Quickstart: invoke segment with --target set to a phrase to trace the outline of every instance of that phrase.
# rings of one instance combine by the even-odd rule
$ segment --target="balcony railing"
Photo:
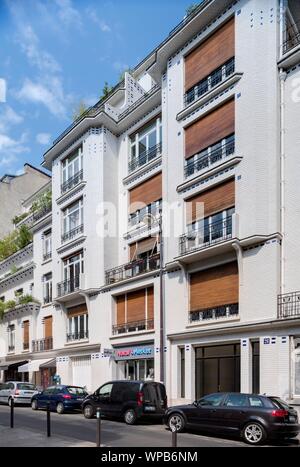
[[[160,85],[156,84],[147,92],[131,105],[123,112],[120,115],[119,113],[118,119],[119,121],[123,119],[124,118],[135,109],[141,105],[144,102],[158,90],[160,89]]]
[[[287,39],[284,41],[283,46],[283,54],[285,54],[295,47],[299,46],[300,44],[300,22],[294,25],[286,30],[286,35]]]
[[[39,352],[48,351],[53,349],[53,338],[51,337],[47,337],[49,338],[46,338],[38,340],[33,340],[32,343],[32,351],[35,352]]]
[[[194,157],[192,162],[187,162],[185,169],[185,178],[189,177],[200,171],[210,168],[213,165],[231,155],[235,152],[235,137],[231,137],[226,140],[225,144],[219,145],[221,146],[214,149],[212,149],[208,154],[207,150],[203,152],[198,154],[197,161]]]
[[[83,224],[63,234],[61,238],[62,242],[63,243],[72,239],[78,235],[82,233],[83,233],[84,228]]]
[[[25,351],[29,350],[29,342],[23,342],[23,351]]]
[[[81,170],[72,177],[70,178],[65,182],[61,185],[61,192],[62,194],[68,191],[72,188],[80,183],[83,179],[83,170]]]
[[[89,338],[89,334],[88,330],[84,330],[86,331],[80,331],[76,333],[68,333],[66,337],[68,343],[69,342],[78,341],[83,339],[87,339]]]
[[[52,211],[52,206],[50,205],[36,212],[34,212],[32,218],[34,223],[35,222],[36,222],[45,216]]]
[[[239,313],[239,304],[235,303],[237,304],[232,304],[219,306],[214,308],[202,309],[195,311],[189,312],[189,322],[191,323],[204,321],[211,320],[215,320],[233,317],[237,316]]]
[[[192,103],[205,94],[210,91],[223,81],[224,81],[235,72],[235,58],[232,58],[222,66],[217,69],[210,75],[196,84],[193,88],[188,91],[184,96],[184,102],[185,108]]]
[[[80,276],[75,276],[74,278],[67,280],[57,284],[57,291],[58,297],[61,297],[74,292],[80,289]]]
[[[49,295],[49,296],[44,297],[43,300],[43,304],[46,305],[52,303],[52,296]]]
[[[192,230],[188,233],[180,237],[179,244],[180,256],[199,249],[203,249],[216,244],[232,238],[232,234],[233,230],[232,225],[232,216],[228,216],[228,218],[222,221],[215,222],[204,226],[197,230]]]
[[[160,259],[159,255],[153,255],[153,256],[139,260],[134,261],[107,271],[105,272],[106,285],[112,284],[121,281],[143,274],[147,272],[153,271],[158,269],[160,265]]]
[[[162,150],[162,143],[157,144],[157,145],[152,147],[148,150],[141,153],[137,159],[133,159],[129,162],[128,167],[128,172],[131,173],[143,166],[160,155]]]
[[[154,328],[154,319],[150,319],[148,320],[144,320],[132,322],[125,323],[120,325],[113,325],[112,330],[113,335],[123,334],[128,333],[137,332],[147,330],[153,330]]]
[[[46,261],[51,259],[52,257],[52,252],[48,252],[48,253],[43,254],[43,261]]]
[[[294,292],[292,293],[284,294],[278,296],[278,318],[281,319],[291,318],[296,317],[300,317],[300,292]]]
[[[10,353],[15,351],[15,345],[9,345],[8,348],[8,352]]]
[[[144,221],[144,219],[146,215],[150,215],[158,218],[161,211],[162,206],[162,202],[160,200],[159,204],[154,203],[143,208],[139,210],[135,213],[129,217],[129,227],[133,227]]]

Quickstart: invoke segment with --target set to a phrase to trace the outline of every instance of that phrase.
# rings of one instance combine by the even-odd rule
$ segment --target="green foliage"
[[[31,295],[29,294],[25,294],[27,295],[21,295],[16,299],[18,300],[11,300],[4,302],[0,301],[0,318],[1,320],[4,316],[5,312],[15,308],[15,307],[19,305],[23,305],[31,303],[35,303],[40,304],[40,302]]]
[[[194,4],[190,4],[186,9],[186,14],[187,16],[191,14],[196,10],[199,5],[199,3],[192,3]]]
[[[4,303],[5,307],[5,311],[10,310],[8,309],[12,309],[16,307],[17,303],[15,300],[10,300]]]
[[[28,217],[29,213],[24,213],[18,216],[15,216],[12,220],[13,224],[16,225],[20,222],[27,217]]]
[[[18,304],[38,303],[40,303],[37,299],[33,298],[33,296],[29,294],[24,294],[26,295],[21,295],[18,300]]]
[[[125,76],[126,71],[127,72],[130,74],[134,73],[133,72],[133,69],[132,68],[128,68],[124,70],[119,76],[119,80],[120,82],[124,80]]]
[[[28,245],[32,240],[32,234],[29,229],[26,225],[22,225],[19,229],[19,233],[17,243],[17,244],[20,250],[21,249]]]
[[[44,210],[45,209],[51,208],[52,202],[52,192],[53,191],[49,190],[48,191],[44,193],[35,201],[33,203],[30,210],[32,213]]]
[[[22,269],[20,268],[19,268],[15,265],[14,264],[11,268],[9,275],[16,274],[14,273],[18,272],[18,270]]]
[[[106,81],[102,90],[102,95],[100,96],[100,100],[104,99],[105,98],[110,94],[113,89],[113,86],[110,86],[107,81]]]
[[[88,108],[84,101],[82,100],[77,104],[76,104],[73,110],[72,117],[73,121],[75,121],[84,116],[85,115],[86,115]]]
[[[21,227],[15,230],[2,239],[0,241],[0,261],[4,260],[26,246],[32,241],[32,235],[29,229],[26,225],[22,225]]]
[[[5,309],[5,303],[1,301],[0,302],[0,319],[2,319],[4,315],[5,311],[6,307]]]

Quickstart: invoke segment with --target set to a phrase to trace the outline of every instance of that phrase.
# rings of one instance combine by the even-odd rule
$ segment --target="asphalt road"
[[[171,447],[171,434],[163,425],[144,422],[134,426],[130,426],[126,425],[122,422],[107,420],[102,420],[102,435],[101,444],[111,447]],[[51,426],[52,434],[72,438],[82,442],[95,442],[96,436],[96,420],[87,420],[80,414],[67,414],[59,415],[56,413],[51,413]],[[219,438],[213,437],[194,432],[192,433],[183,433],[178,435],[178,447],[247,447],[247,445],[237,439]],[[30,407],[15,407],[15,427],[33,430],[33,431],[46,433],[46,411],[32,411]],[[9,427],[10,421],[10,414],[8,406],[0,405],[0,425]],[[281,445],[298,447],[297,440],[292,442],[277,443],[274,445]]]

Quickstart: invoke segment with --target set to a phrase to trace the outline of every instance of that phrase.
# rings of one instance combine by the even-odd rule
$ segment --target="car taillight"
[[[271,414],[272,416],[277,417],[283,418],[287,416],[288,416],[288,412],[287,410],[279,409],[277,410],[273,410]]]
[[[143,394],[142,392],[138,392],[137,395],[137,402],[138,406],[142,406],[143,404]]]
[[[71,395],[63,395],[62,397],[65,399],[71,399]]]
[[[15,391],[15,395],[19,395],[20,393],[20,391],[18,389]]]

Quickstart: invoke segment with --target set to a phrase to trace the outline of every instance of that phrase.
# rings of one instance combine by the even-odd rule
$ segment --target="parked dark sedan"
[[[31,406],[33,410],[46,409],[48,402],[50,405],[50,410],[56,410],[58,414],[62,414],[66,411],[81,410],[81,406],[84,399],[88,394],[86,390],[81,387],[59,385],[61,386],[55,386],[49,387],[45,390],[33,396],[31,400]]]
[[[278,397],[273,397],[251,394],[229,393],[218,393],[206,396],[190,405],[186,405],[170,407],[166,412],[165,417],[165,424],[173,431],[180,432],[187,428],[196,428],[211,432],[222,434],[236,434],[242,437],[245,442],[253,445],[262,444],[266,439],[277,438],[296,438],[300,431],[297,412]]]

